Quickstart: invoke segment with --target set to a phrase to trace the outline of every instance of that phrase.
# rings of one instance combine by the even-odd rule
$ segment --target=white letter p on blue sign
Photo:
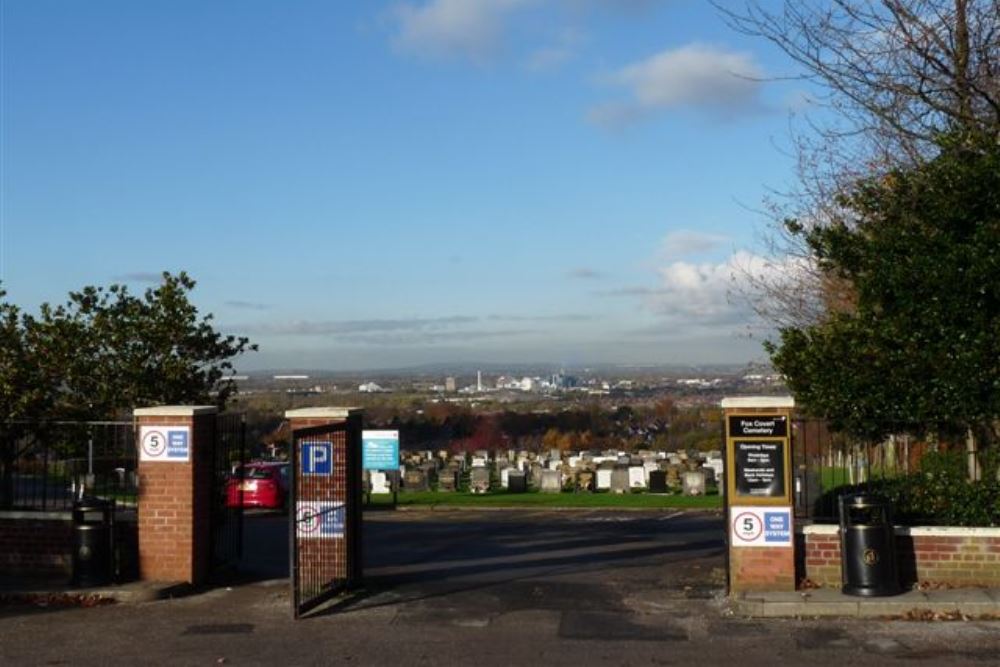
[[[332,474],[332,443],[328,442],[322,442],[318,443],[304,443],[302,446],[302,475],[323,475],[327,476]]]

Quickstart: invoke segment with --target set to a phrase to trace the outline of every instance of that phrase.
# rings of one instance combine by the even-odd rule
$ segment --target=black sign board
[[[788,437],[788,418],[784,415],[736,415],[729,417],[729,437],[733,438],[742,437]]]
[[[786,493],[785,487],[784,458],[786,442],[782,441],[734,441],[736,494],[744,496],[769,497],[783,497]]]

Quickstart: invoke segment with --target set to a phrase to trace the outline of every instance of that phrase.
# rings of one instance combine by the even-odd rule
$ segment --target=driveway
[[[929,664],[995,664],[1000,638],[996,622],[929,623],[792,620],[762,621],[728,617],[719,598],[723,561],[721,517],[706,513],[571,511],[382,512],[366,515],[366,589],[353,600],[296,623],[290,617],[287,580],[280,578],[287,563],[285,518],[259,515],[248,520],[246,538],[257,546],[248,550],[242,582],[185,598],[141,604],[45,612],[27,610],[0,618],[0,664],[235,664],[488,665],[533,664],[558,665],[773,664],[783,660],[821,665],[883,664],[918,658]]]

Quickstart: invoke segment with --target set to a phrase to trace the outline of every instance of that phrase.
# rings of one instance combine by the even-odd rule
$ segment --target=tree
[[[847,214],[830,225],[813,229],[797,228],[821,270],[853,284],[857,295],[855,309],[831,314],[825,321],[808,326],[782,328],[780,343],[767,345],[772,359],[805,409],[856,435],[877,438],[894,432],[931,430],[974,431],[994,441],[1000,434],[993,430],[1000,412],[1000,214],[1000,147],[995,140],[958,132],[941,141],[939,156],[921,165],[862,180],[839,202]]]
[[[158,404],[195,403],[225,405],[235,387],[225,376],[233,374],[232,358],[258,348],[246,338],[220,334],[212,327],[212,314],[201,317],[188,295],[196,284],[185,272],[175,275],[165,273],[158,287],[147,289],[142,297],[133,296],[125,286],[89,287],[70,293],[67,303],[57,307],[43,305],[40,315],[29,328],[47,349],[55,350],[64,370],[57,408],[59,415],[81,418],[107,417],[132,408]]]
[[[245,338],[218,334],[211,325],[211,315],[199,318],[196,307],[187,298],[196,283],[183,272],[176,276],[164,272],[160,286],[147,290],[141,298],[131,295],[125,286],[91,287],[71,293],[66,304],[55,307],[43,303],[37,316],[23,314],[18,307],[3,300],[6,294],[0,289],[0,411],[0,507],[10,505],[14,463],[44,433],[47,421],[58,419],[89,419],[114,417],[129,409],[163,403],[210,403],[224,406],[235,387],[225,376],[232,374],[232,358],[257,348]]]
[[[791,76],[812,83],[811,99],[820,112],[808,115],[804,131],[793,139],[799,167],[799,188],[770,206],[776,224],[767,240],[771,250],[769,259],[744,268],[748,286],[743,295],[767,321],[783,326],[798,326],[822,320],[829,313],[854,308],[854,286],[817,267],[802,235],[790,233],[784,221],[791,217],[801,226],[816,227],[843,222],[852,211],[840,208],[842,197],[861,178],[899,168],[914,168],[937,157],[940,136],[956,132],[988,142],[1000,138],[1000,2],[996,0],[829,0],[825,2],[786,0],[777,12],[751,0],[738,10],[716,5],[734,29],[773,42],[802,69]]]

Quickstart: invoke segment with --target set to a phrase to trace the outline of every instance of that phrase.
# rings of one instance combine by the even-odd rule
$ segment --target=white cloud
[[[691,44],[677,49],[663,51],[644,60],[626,66],[605,78],[607,83],[626,89],[630,95],[628,100],[605,103],[591,109],[587,117],[597,124],[614,125],[633,121],[655,112],[683,108],[702,108],[726,115],[758,106],[763,70],[750,53],[730,51],[701,44]]]
[[[766,280],[773,284],[783,280],[794,279],[801,267],[793,259],[773,260],[745,251],[738,251],[722,262],[695,262],[679,260],[670,262],[656,271],[658,279],[656,286],[624,288],[598,293],[602,296],[636,298],[646,312],[657,317],[658,323],[646,329],[646,333],[658,332],[671,338],[730,334],[754,322],[755,317],[749,304],[740,296],[751,279],[755,281]]]
[[[668,259],[676,259],[693,255],[706,253],[719,248],[731,241],[730,237],[691,230],[676,230],[667,234],[662,241],[661,250],[662,255]]]
[[[557,34],[553,44],[537,50],[528,55],[524,64],[525,68],[534,72],[550,72],[558,69],[575,58],[581,45],[586,41],[583,31],[573,28],[566,28]]]
[[[401,50],[422,56],[439,58],[462,57],[478,61],[487,60],[502,47],[506,20],[511,12],[533,0],[432,0],[424,4],[403,3],[396,7],[393,15],[398,25],[398,31],[394,39],[395,46]]]

